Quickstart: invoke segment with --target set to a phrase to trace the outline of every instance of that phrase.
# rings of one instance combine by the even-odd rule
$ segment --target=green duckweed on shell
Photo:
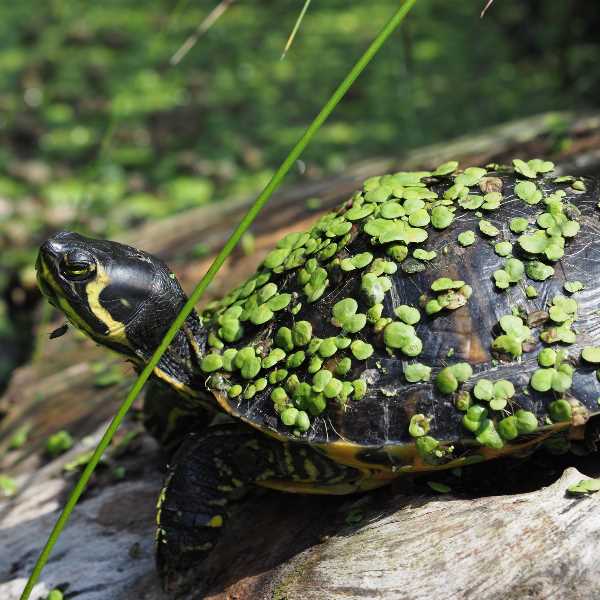
[[[471,230],[466,230],[459,234],[457,239],[459,244],[464,247],[467,247],[475,243],[475,233]]]
[[[504,446],[504,442],[496,429],[494,423],[490,418],[482,420],[479,428],[476,433],[476,439],[481,445],[495,449],[500,449]]]
[[[592,364],[600,364],[600,347],[587,346],[582,349],[581,358],[585,361]]]
[[[510,220],[509,227],[513,233],[518,234],[522,233],[527,230],[529,224],[527,219],[520,217],[515,217]]]
[[[421,248],[418,248],[413,251],[413,257],[420,260],[426,261],[430,261],[434,260],[437,256],[437,252],[433,251],[427,251]]]
[[[292,354],[287,357],[286,364],[287,369],[294,369],[300,367],[304,361],[306,356],[304,351],[298,350]]]
[[[470,194],[465,197],[459,199],[458,202],[459,206],[460,206],[466,210],[476,210],[483,206],[484,200],[483,196],[473,195]]]
[[[310,341],[312,337],[312,326],[310,322],[306,321],[297,321],[294,325],[291,331],[291,340],[295,346],[306,346]]]
[[[462,423],[465,428],[475,434],[480,429],[482,422],[486,419],[488,412],[486,408],[478,404],[474,404],[468,408],[465,415],[463,416]]]
[[[357,221],[365,218],[373,212],[374,208],[373,204],[366,204],[350,208],[344,215],[345,218],[350,221]]]
[[[409,426],[409,433],[411,437],[416,438],[421,437],[425,435],[429,432],[430,428],[429,420],[422,414],[416,414],[411,417],[411,420]]]
[[[419,322],[420,318],[420,313],[418,309],[412,306],[406,305],[401,305],[394,309],[394,314],[403,322],[410,325],[414,325]]]
[[[450,394],[456,391],[460,383],[466,382],[472,375],[472,367],[467,363],[462,362],[446,367],[440,371],[436,377],[435,382],[437,389],[444,394]]]
[[[282,422],[287,426],[292,426],[296,424],[296,420],[298,416],[299,412],[296,408],[292,407],[288,407],[282,411],[280,417]]]
[[[504,257],[509,256],[512,252],[512,243],[505,241],[494,244],[494,249],[496,253],[500,256]]]
[[[252,323],[256,325],[260,325],[265,323],[274,317],[274,313],[266,304],[262,304],[253,309],[250,313],[249,319]]]
[[[274,366],[278,362],[284,359],[286,356],[285,352],[279,348],[275,348],[270,352],[268,356],[264,357],[262,360],[262,368],[268,369]]]
[[[431,175],[435,177],[451,175],[458,167],[458,161],[449,161],[439,165],[432,173]]]
[[[572,408],[569,402],[563,399],[559,399],[549,403],[548,410],[550,417],[553,422],[570,422],[572,417]]]
[[[494,237],[498,236],[500,232],[498,228],[493,225],[489,220],[481,219],[478,224],[480,232],[487,236]]]
[[[368,343],[361,340],[356,340],[351,343],[350,349],[353,355],[357,360],[365,360],[373,354],[374,350],[372,345]]]
[[[542,367],[551,367],[555,365],[557,359],[557,355],[556,351],[551,348],[544,348],[539,352],[538,357],[538,364]]]
[[[534,413],[521,409],[516,411],[515,416],[517,419],[517,426],[520,434],[525,434],[532,433],[537,430],[538,426],[537,418]]]
[[[392,322],[387,325],[384,331],[384,343],[389,348],[396,349],[400,349],[405,352],[418,340],[414,327],[402,322]]]
[[[363,379],[358,379],[351,382],[354,390],[354,399],[357,400],[363,399],[366,394],[367,390],[367,384]]]
[[[483,378],[478,381],[473,390],[473,395],[479,400],[483,400],[487,401],[491,400],[494,396],[494,389],[493,382],[487,379]]]
[[[292,335],[292,330],[284,326],[279,328],[275,336],[275,344],[279,347],[286,351],[290,351],[293,350],[294,346]]]
[[[523,343],[530,338],[531,332],[529,328],[525,326],[522,319],[513,315],[506,315],[501,318],[499,323],[501,328],[505,333],[497,337],[492,343],[492,349],[505,354],[509,354],[514,358],[521,356],[523,352]]]
[[[566,281],[563,286],[565,290],[569,293],[573,294],[583,290],[584,286],[582,282],[578,281]]]
[[[499,208],[502,200],[502,194],[498,192],[490,192],[483,197],[484,201],[481,207],[485,210],[495,210]]]
[[[205,356],[202,360],[200,366],[203,372],[210,373],[218,370],[223,367],[223,359],[221,355],[212,353]]]
[[[325,339],[320,343],[318,351],[319,355],[323,358],[328,358],[332,356],[336,353],[338,349],[335,338],[331,337]]]
[[[469,167],[462,173],[458,174],[455,178],[456,184],[466,186],[473,186],[477,184],[487,173],[486,169],[479,167]]]
[[[352,362],[349,357],[345,357],[339,361],[335,368],[335,373],[338,375],[343,376],[347,374],[351,370],[352,366]]]
[[[431,287],[431,291],[442,291],[452,289],[456,289],[460,288],[465,285],[465,282],[461,280],[453,280],[447,277],[443,277],[437,279],[432,282]]]
[[[234,398],[237,397],[242,394],[243,389],[241,385],[237,384],[234,384],[229,388],[227,393],[230,398]]]
[[[525,292],[526,296],[530,299],[534,299],[538,297],[539,294],[535,287],[531,285],[530,285],[526,287]]]
[[[530,384],[533,389],[539,392],[547,392],[551,390],[560,393],[567,391],[571,386],[572,382],[572,378],[566,373],[559,371],[554,368],[541,368],[534,371],[530,379]]]
[[[466,412],[472,404],[472,398],[470,393],[466,390],[461,390],[456,394],[455,399],[455,406],[459,411]]]
[[[541,262],[537,261],[528,261],[526,265],[526,273],[529,278],[535,281],[544,281],[553,276],[555,272],[554,268]]]
[[[306,432],[310,427],[310,420],[308,414],[304,411],[299,411],[295,421],[295,425],[300,432]]]
[[[542,198],[542,193],[536,186],[533,182],[529,181],[521,181],[515,185],[515,194],[522,200],[528,204],[534,205],[540,202]]]
[[[501,437],[505,440],[510,441],[515,439],[519,436],[518,422],[515,416],[511,415],[499,421],[498,426],[498,432]]]
[[[431,212],[431,223],[434,228],[439,229],[445,229],[453,222],[454,218],[454,213],[444,206],[435,206]]]
[[[409,383],[426,382],[430,380],[431,372],[431,367],[418,362],[416,363],[409,364],[404,367],[404,375],[406,379]]]

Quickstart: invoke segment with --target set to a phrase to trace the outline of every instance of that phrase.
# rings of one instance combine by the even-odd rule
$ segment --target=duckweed
[[[440,165],[433,171],[431,175],[435,177],[451,175],[458,167],[458,161],[448,161]]]
[[[444,229],[448,227],[454,220],[454,216],[453,212],[446,207],[440,205],[433,208],[431,212],[431,223],[435,229]]]
[[[584,286],[582,282],[580,281],[566,281],[563,286],[565,290],[569,293],[573,294],[583,290]]]
[[[526,296],[530,299],[534,299],[538,297],[538,292],[534,286],[530,285],[526,287],[525,292]]]
[[[584,347],[581,353],[581,358],[585,361],[592,364],[600,364],[600,347],[594,347],[588,346]]]
[[[429,432],[430,428],[429,420],[422,414],[416,414],[411,417],[411,420],[409,426],[409,434],[414,438],[425,436]]]
[[[431,367],[418,362],[416,363],[409,364],[404,367],[404,375],[408,383],[426,382],[430,380],[431,372]]]
[[[493,225],[489,220],[481,219],[478,225],[481,232],[482,233],[490,237],[494,237],[498,236],[500,232],[498,228]]]
[[[466,247],[472,245],[475,241],[475,234],[471,229],[466,231],[462,232],[458,235],[458,242],[461,246]]]
[[[512,232],[516,234],[522,233],[527,230],[528,226],[528,220],[522,217],[516,217],[512,218],[509,224],[509,227]]]
[[[202,360],[200,365],[203,372],[210,373],[218,370],[223,367],[223,359],[221,355],[212,353],[205,356]]]
[[[421,246],[435,230],[448,228],[463,211],[475,211],[482,236],[499,237],[501,228],[481,216],[502,206],[503,178],[486,176],[486,169],[472,168],[456,173],[458,163],[451,160],[430,173],[400,173],[370,179],[348,202],[346,211],[323,216],[310,232],[289,234],[266,257],[259,272],[220,301],[211,304],[206,314],[208,350],[199,365],[204,373],[222,372],[209,378],[211,385],[220,386],[231,398],[250,399],[271,384],[271,399],[281,422],[298,436],[310,428],[312,419],[322,413],[333,399],[342,408],[350,399],[359,400],[368,393],[365,380],[344,381],[351,371],[374,354],[374,347],[365,340],[383,342],[390,355],[397,350],[410,357],[419,355],[424,347],[414,328],[420,321],[420,309],[430,315],[464,306],[473,291],[464,281],[443,277],[432,282],[430,296],[422,295],[418,307],[402,304],[393,311],[397,321],[384,314],[384,306],[390,311],[390,291],[395,283],[391,279],[401,262],[402,278],[433,267],[425,264],[452,250],[452,243],[437,252]],[[525,275],[535,281],[545,281],[555,274],[551,263],[563,257],[567,241],[579,233],[578,210],[569,203],[563,190],[548,194],[546,185],[536,178],[552,169],[552,163],[536,159],[527,162],[516,160],[513,165],[521,178],[514,187],[514,195],[526,204],[545,207],[534,216],[513,217],[507,225],[514,236],[491,242],[495,252],[506,260],[492,276],[501,290],[523,281]],[[464,413],[464,425],[482,445],[494,448],[538,428],[537,415],[521,409],[510,415],[515,388],[511,381],[479,379],[471,391],[460,387],[474,374],[469,363],[459,363],[440,369],[433,383],[442,394],[454,394],[454,407]],[[546,347],[536,356],[540,367],[530,375],[531,389],[562,394],[571,388],[574,369],[564,354]],[[544,344],[575,343],[577,306],[558,296],[548,305],[545,329],[539,335]],[[492,341],[492,350],[516,359],[536,341],[517,309],[500,320],[500,334]],[[313,334],[313,316],[294,322],[310,311],[310,304],[340,293],[340,277],[361,283],[359,293],[350,285],[344,287],[346,298],[339,295],[329,308],[331,322],[341,334],[321,339]],[[422,414],[413,416],[409,428],[420,454],[427,463],[439,464],[451,451],[429,435],[429,420]],[[403,366],[405,383],[412,384],[430,381],[432,368],[417,361]],[[571,419],[572,405],[561,397],[548,404],[548,416],[555,422]],[[600,365],[600,348],[588,346],[581,353],[582,362]],[[458,246],[467,247],[476,242],[475,231],[467,230],[457,235]],[[580,281],[564,281],[565,294],[574,294],[584,289]],[[523,288],[528,299],[538,297],[538,291],[531,284]],[[504,411],[503,419],[488,417],[488,411]],[[246,337],[249,341],[238,349],[230,346]],[[427,177],[439,178],[433,190]],[[358,235],[365,239],[355,246],[351,242]],[[577,180],[565,179],[577,192]],[[314,312],[322,315],[326,300]],[[526,252],[522,261],[511,255]],[[326,319],[324,333],[332,328]],[[308,373],[310,384],[302,381]]]
[[[419,322],[420,318],[420,313],[418,309],[412,306],[406,305],[399,305],[394,311],[395,314],[400,320],[409,325],[414,325]]]
[[[512,243],[505,241],[494,244],[496,245],[494,247],[496,253],[500,256],[505,257],[512,253]]]
[[[571,421],[572,415],[572,408],[568,401],[562,399],[551,402],[548,407],[548,410],[550,417],[553,422],[567,422]]]
[[[528,204],[534,205],[540,202],[542,198],[542,193],[536,186],[533,182],[529,181],[521,181],[515,185],[515,194],[522,200]]]
[[[472,375],[472,367],[467,363],[457,363],[441,370],[436,377],[435,382],[437,389],[444,394],[450,394],[456,391],[460,383],[463,383],[469,379]]]
[[[541,262],[537,261],[528,261],[526,265],[526,273],[529,278],[535,281],[544,281],[549,278],[553,276],[555,271],[554,268]]]

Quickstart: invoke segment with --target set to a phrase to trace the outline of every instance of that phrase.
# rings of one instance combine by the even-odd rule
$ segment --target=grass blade
[[[234,231],[192,293],[147,364],[139,375],[123,403],[109,425],[68,499],[64,508],[55,524],[21,595],[20,600],[28,600],[33,589],[59,537],[96,466],[126,414],[174,337],[223,264],[271,196],[280,185],[286,175],[304,150],[354,82],[377,53],[383,44],[404,19],[417,0],[405,0],[394,13],[333,93],[327,102],[292,149]]]
[[[304,17],[311,2],[311,0],[305,0],[305,3],[298,17],[287,41],[281,56],[280,60],[284,59],[292,44],[294,40],[299,29],[301,23]]]

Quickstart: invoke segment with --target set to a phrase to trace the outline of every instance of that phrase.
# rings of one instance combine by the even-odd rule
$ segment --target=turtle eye
[[[94,261],[82,253],[70,254],[64,256],[61,262],[60,269],[61,274],[67,279],[77,281],[81,281],[87,279],[95,272],[96,266]]]

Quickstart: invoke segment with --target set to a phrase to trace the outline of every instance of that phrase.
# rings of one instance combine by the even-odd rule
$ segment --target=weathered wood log
[[[186,600],[204,597],[214,600],[240,599],[301,600],[381,598],[411,600],[559,598],[567,600],[595,600],[600,583],[596,552],[600,541],[600,494],[578,500],[565,495],[566,488],[584,476],[571,467],[553,484],[535,492],[473,498],[431,495],[409,481],[397,483],[392,489],[352,498],[290,496],[273,492],[256,493],[239,506],[230,527],[205,568],[206,595],[190,594]],[[147,442],[128,464],[135,476],[116,485],[96,485],[77,509],[32,598],[42,600],[50,589],[60,588],[70,596],[87,600],[128,600],[132,598],[163,600],[169,597],[160,590],[153,564],[154,499],[161,483],[155,446]],[[16,600],[42,543],[53,524],[68,483],[56,476],[66,456],[33,475],[16,503],[0,503],[2,522],[0,553],[0,598]]]
[[[547,489],[539,489],[557,479],[566,462],[549,458],[525,495],[519,486],[501,486],[503,479],[530,480],[530,471],[509,466],[464,472],[476,484],[459,491],[458,499],[432,498],[425,484],[406,480],[391,488],[356,499],[289,496],[270,492],[255,494],[245,503],[206,567],[207,597],[216,599],[385,598],[419,599],[474,598],[593,598],[600,585],[600,569],[593,569],[600,528],[600,494],[581,501],[564,497],[566,478]],[[79,452],[87,435],[95,436],[120,402],[133,376],[130,369],[82,336],[72,334],[47,343],[35,362],[18,370],[0,404],[0,473],[17,477],[18,494],[0,504],[0,598],[16,599],[73,480],[62,477],[62,466]],[[124,482],[114,477],[111,466],[98,473],[44,573],[36,598],[55,585],[67,589],[69,594],[83,600],[135,598],[163,599],[153,567],[152,545],[155,498],[160,488],[163,460],[151,440],[144,433],[137,438],[134,453],[117,459],[127,469]],[[254,228],[256,250],[249,257],[239,251],[228,261],[208,295],[215,298],[248,275],[286,231],[307,228],[320,212],[308,209],[306,199],[320,197],[323,211],[346,199],[365,177],[396,169],[427,168],[454,157],[465,165],[507,160],[513,156],[549,155],[561,169],[586,173],[600,165],[600,117],[544,116],[502,126],[483,134],[412,152],[402,158],[367,161],[338,177],[284,191],[275,197]],[[168,259],[188,289],[204,273],[211,258],[189,260],[191,250],[199,241],[215,252],[249,204],[245,200],[197,209],[137,229],[125,240]],[[50,461],[43,453],[44,440],[58,429],[67,429],[80,444],[62,458]],[[24,425],[31,429],[24,447],[8,451],[11,434]],[[586,475],[599,476],[597,461],[574,462]],[[559,134],[572,140],[555,154],[559,119],[563,119]],[[124,373],[120,381],[102,376],[116,368]],[[471,473],[483,473],[483,489]],[[581,477],[569,470],[568,481]],[[358,525],[345,524],[355,519],[362,517]]]

